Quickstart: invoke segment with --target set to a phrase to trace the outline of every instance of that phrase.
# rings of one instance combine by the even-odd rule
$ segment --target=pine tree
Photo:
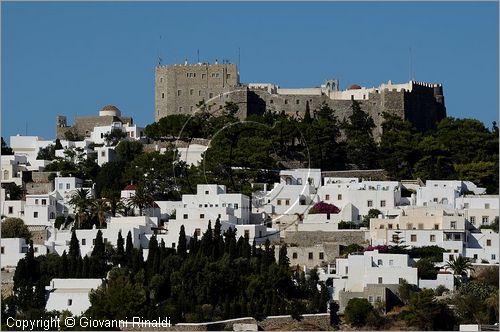
[[[187,242],[184,225],[181,225],[178,242],[177,249],[177,253],[183,258],[185,258],[187,254]]]

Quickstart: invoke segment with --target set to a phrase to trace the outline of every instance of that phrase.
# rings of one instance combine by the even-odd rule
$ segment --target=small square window
[[[290,200],[286,199],[288,200],[285,200],[285,205],[289,206],[290,204]]]
[[[70,185],[68,182],[66,185],[66,189],[70,190],[68,189],[70,189]]]
[[[388,229],[393,229],[393,224],[388,224]]]
[[[382,284],[383,282],[383,278],[382,277],[378,277],[378,284]]]
[[[386,205],[386,201],[385,200],[381,200],[380,202],[380,206],[383,207],[387,206]]]
[[[37,199],[35,199],[35,205],[38,205],[39,204],[39,200]]]
[[[34,212],[34,216],[33,214],[34,218],[38,218],[38,212]]]
[[[200,219],[204,219],[205,217],[205,215],[204,214],[200,214]]]
[[[373,201],[372,200],[368,200],[367,202],[367,206],[370,207],[374,206],[373,205]]]
[[[380,267],[381,265],[382,267],[383,263],[382,259],[378,259],[377,263]]]
[[[313,259],[313,254],[314,253],[310,252],[308,254],[308,259],[311,260]]]
[[[325,253],[321,252],[319,254],[319,259],[322,260],[324,259],[324,254]]]
[[[277,201],[277,205],[281,205],[281,201],[279,198]]]
[[[482,216],[482,223],[485,224],[489,222],[489,217],[487,216]]]
[[[5,252],[5,247],[2,246],[0,252],[2,254],[6,253]]]
[[[177,96],[181,96],[181,90],[177,90]]]
[[[342,200],[342,194],[338,194],[337,197],[338,200]]]
[[[390,260],[389,261],[389,266],[393,266],[394,262],[392,259]]]
[[[491,239],[487,239],[486,244],[487,246],[491,246]]]
[[[81,244],[83,245],[86,245],[86,239],[82,239],[81,242],[82,240]]]
[[[298,253],[294,252],[292,254],[292,259],[297,259],[297,254]],[[3,246],[2,248],[2,254],[3,252]]]
[[[300,100],[298,98],[296,101],[297,106],[299,103],[300,105]]]
[[[183,217],[183,219],[188,219],[188,214],[184,214]]]
[[[10,206],[8,208],[8,213],[11,214],[13,213],[13,208],[14,207]]]
[[[430,237],[430,242],[435,242],[436,240],[436,236],[433,234],[431,234]]]
[[[325,200],[328,200],[326,201],[330,200],[330,195],[328,194],[325,195]]]
[[[416,234],[412,234],[411,237],[411,242],[416,242],[417,240],[417,235]]]
[[[435,230],[439,230],[439,224],[435,224],[434,227]]]
[[[42,199],[41,201],[43,206],[44,204],[44,207],[47,203],[46,199]]]
[[[72,299],[68,299],[67,304],[69,306],[73,305],[72,304]]]
[[[201,236],[201,229],[200,228],[196,228],[195,231],[195,232],[198,238],[199,237]]]
[[[419,223],[418,225],[418,229],[422,230],[423,228],[424,230],[424,224],[423,223]]]
[[[475,225],[475,216],[471,216],[469,219],[470,223],[473,225]]]
[[[489,203],[485,203],[485,207],[483,208],[487,209],[490,209],[490,204]]]
[[[194,89],[190,89],[190,95],[193,95],[194,93]]]
[[[491,254],[491,258],[492,260],[496,260],[496,254]]]
[[[452,229],[456,229],[456,221],[451,221],[450,224],[450,228]]]
[[[244,232],[244,236],[245,238],[249,238],[250,236],[250,231],[249,230],[245,230]]]

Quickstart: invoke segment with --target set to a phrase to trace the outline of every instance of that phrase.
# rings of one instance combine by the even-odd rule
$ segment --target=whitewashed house
[[[0,258],[1,268],[16,267],[20,259],[24,258],[29,248],[29,243],[27,243],[25,239],[21,238],[2,238],[0,241],[1,248],[0,249],[1,256]],[[47,254],[48,250],[44,245],[40,245],[34,244],[33,248],[35,257]]]
[[[265,242],[266,239],[272,240],[279,235],[276,230],[269,228],[262,224],[252,224],[250,221],[250,204],[249,199],[246,195],[240,194],[232,194],[226,193],[226,188],[222,185],[198,185],[197,186],[197,194],[193,195],[182,195],[182,205],[176,209],[176,218],[168,221],[167,226],[168,230],[166,235],[162,236],[167,246],[175,247],[177,243],[181,226],[184,225],[186,236],[191,237],[195,232],[200,237],[206,230],[210,221],[213,229],[217,218],[220,218],[222,231],[226,231],[229,227],[236,228],[237,232],[237,237],[242,236],[248,236],[250,243],[255,239],[256,243]]]
[[[478,228],[484,225],[489,225],[494,222],[495,218],[499,216],[499,195],[465,195],[456,199],[456,208],[464,210],[466,218],[471,225]]]
[[[402,205],[401,190],[401,186],[399,182],[395,181],[365,181],[359,182],[358,178],[344,178],[326,177],[323,179],[324,185],[318,189],[319,200],[328,203],[333,204],[342,210],[350,204],[352,212],[352,219],[343,221],[350,221],[359,222],[363,216],[368,214],[369,210],[373,209],[377,209],[384,215],[396,215],[400,213],[395,207]]]
[[[104,242],[108,242],[116,248],[119,231],[125,241],[130,230],[132,237],[132,242],[135,248],[148,248],[149,242],[149,238],[154,232],[153,230],[158,227],[158,223],[157,218],[145,216],[130,216],[126,217],[111,217],[107,224],[107,228],[101,230],[103,236]],[[54,230],[53,233],[45,243],[50,252],[55,252],[60,255],[65,251],[68,253],[72,232],[68,230]],[[80,244],[80,249],[82,257],[91,254],[94,247],[94,241],[97,235],[98,229],[94,228],[92,229],[79,229],[75,231]]]
[[[489,263],[499,264],[499,234],[490,229],[483,229],[478,232],[473,232],[469,233],[467,240],[467,246],[465,249],[465,256],[471,258],[476,263],[481,263],[485,261]]]
[[[321,184],[321,169],[295,169],[293,170],[284,170],[280,171],[280,183],[275,183],[272,189],[268,191],[267,186],[261,191],[254,193],[252,201],[255,213],[260,213],[270,215],[278,219],[280,215],[284,215],[305,214],[312,205],[319,201],[316,193]]]
[[[417,189],[416,198],[417,206],[437,206],[450,209],[455,208],[456,204],[456,200],[460,197],[460,195],[466,192],[472,192],[477,195],[485,193],[485,188],[478,187],[473,183],[469,181],[451,180],[427,180],[425,186]]]
[[[89,298],[90,291],[98,288],[104,285],[104,281],[101,279],[52,279],[49,286],[45,286],[48,293],[48,297],[45,309],[49,311],[55,310],[60,311],[69,310],[73,316],[82,315],[91,305]]]

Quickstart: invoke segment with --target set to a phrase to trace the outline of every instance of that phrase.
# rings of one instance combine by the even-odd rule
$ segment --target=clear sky
[[[498,82],[498,3],[448,3],[324,3],[171,3],[167,2],[139,3],[29,3],[23,2],[9,3],[2,1],[2,88],[2,136],[25,134],[27,122],[28,135],[37,135],[51,140],[55,135],[55,118],[57,114],[66,115],[71,125],[75,116],[96,115],[103,105],[113,104],[120,108],[123,115],[131,115],[140,126],[154,122],[154,69],[160,53],[164,64],[196,62],[199,48],[201,61],[208,62],[225,59],[238,63],[238,47],[241,51],[241,82],[272,82],[284,87],[317,87],[329,78],[339,78],[342,89],[353,83],[369,87],[391,80],[395,83],[407,82],[410,78],[409,51],[411,46],[415,80],[443,83],[448,116],[477,118],[489,126],[498,118],[499,87]]]

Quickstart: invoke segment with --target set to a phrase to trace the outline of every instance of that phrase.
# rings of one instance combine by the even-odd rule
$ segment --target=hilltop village
[[[55,139],[17,135],[2,143],[1,170],[1,210],[2,328],[10,317],[57,317],[68,315],[125,320],[138,315],[146,318],[169,317],[173,325],[250,317],[257,325],[267,317],[288,316],[296,322],[323,316],[329,329],[386,329],[390,328],[458,330],[461,324],[492,325],[498,321],[499,207],[498,184],[498,128],[489,129],[477,120],[446,118],[442,85],[424,83],[386,84],[370,89],[355,85],[341,91],[338,80],[329,80],[319,88],[283,89],[271,83],[240,84],[237,67],[227,63],[159,66],[155,76],[156,122],[140,128],[115,105],[103,106],[95,117],[77,117],[71,127],[64,116],[57,116]]]

